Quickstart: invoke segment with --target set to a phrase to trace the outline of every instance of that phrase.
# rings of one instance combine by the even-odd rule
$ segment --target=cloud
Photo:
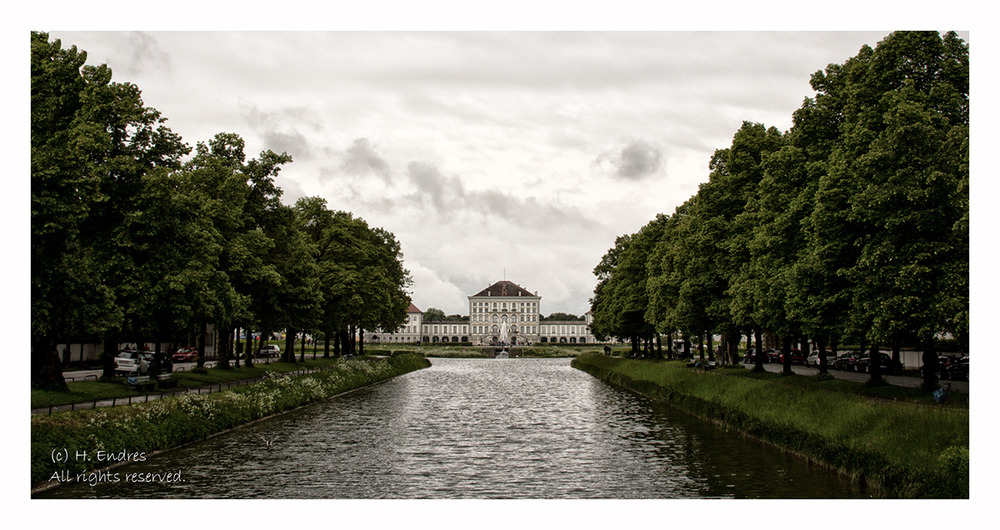
[[[381,178],[386,184],[390,183],[391,172],[388,164],[384,158],[376,152],[374,147],[367,138],[357,138],[345,153],[344,158],[341,164],[341,169],[345,172],[354,175],[360,176],[372,173]]]
[[[407,173],[410,180],[417,188],[416,196],[421,199],[428,199],[438,212],[442,212],[451,206],[458,206],[464,198],[465,192],[461,181],[455,177],[448,178],[432,163],[414,161],[409,163],[407,167]]]
[[[270,112],[260,110],[256,105],[244,105],[243,110],[245,119],[260,137],[263,143],[263,149],[274,151],[278,153],[287,152],[297,161],[305,161],[315,158],[309,137],[322,128],[321,121],[308,110],[301,108],[286,108]],[[309,134],[299,131],[303,127],[309,130]]]
[[[659,149],[647,142],[640,140],[634,140],[615,151],[603,154],[594,161],[594,165],[609,169],[616,176],[622,179],[636,181],[657,173],[663,166],[663,155]]]
[[[147,66],[152,66],[154,70],[159,70],[169,75],[173,73],[174,68],[169,54],[160,47],[156,37],[148,33],[142,32],[129,33],[128,40],[128,45],[125,49],[131,51],[126,72],[131,76],[141,74]]]

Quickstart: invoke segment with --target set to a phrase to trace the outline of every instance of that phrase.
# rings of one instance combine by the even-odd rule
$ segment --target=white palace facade
[[[423,312],[411,303],[408,309],[406,323],[393,333],[375,332],[368,335],[369,341],[388,343],[465,343],[475,346],[486,345],[529,345],[539,343],[593,343],[597,342],[588,329],[593,315],[586,313],[583,321],[541,321],[540,303],[541,297],[512,282],[504,280],[497,282],[469,298],[469,321],[446,321],[423,322]]]

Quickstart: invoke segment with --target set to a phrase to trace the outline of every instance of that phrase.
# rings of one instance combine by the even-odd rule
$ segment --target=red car
[[[790,360],[791,364],[799,364],[803,365],[806,364],[806,358],[801,351],[802,350],[792,349],[790,352]],[[784,363],[784,354],[782,353],[779,358],[779,362]]]
[[[173,362],[192,362],[196,360],[198,356],[198,352],[196,348],[187,347],[178,349],[176,353],[173,354],[172,358],[171,358]]]

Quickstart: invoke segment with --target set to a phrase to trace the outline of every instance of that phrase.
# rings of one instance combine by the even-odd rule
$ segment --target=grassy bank
[[[862,395],[861,388],[798,376],[794,384],[750,375],[746,370],[698,371],[681,362],[627,360],[587,354],[574,360],[573,366],[611,384],[637,392],[709,420],[715,421],[842,471],[857,480],[862,480],[873,495],[892,498],[968,498],[969,438],[969,409],[958,406],[943,407],[905,401],[880,399]]]
[[[206,438],[211,435],[274,414],[429,366],[428,360],[412,355],[403,355],[385,359],[362,359],[340,360],[325,371],[285,378],[276,372],[269,372],[261,381],[229,390],[210,394],[190,394],[129,406],[75,411],[31,417],[31,483],[33,488],[59,482],[52,479],[54,474],[65,471],[71,477],[98,467],[95,461],[99,451],[149,454]],[[76,459],[75,454],[88,454],[92,460]]]
[[[228,369],[213,368],[185,371],[174,371],[173,381],[180,390],[263,377],[270,373],[284,373],[309,368],[325,367],[339,361],[335,358],[319,358],[293,363],[256,361],[251,369],[242,364],[239,368],[232,367]],[[81,381],[67,383],[67,389],[61,390],[31,389],[31,409],[37,409],[74,403],[84,403],[115,398],[124,399],[131,396],[135,398],[143,396],[143,392],[128,389],[125,384],[124,376],[111,380]]]

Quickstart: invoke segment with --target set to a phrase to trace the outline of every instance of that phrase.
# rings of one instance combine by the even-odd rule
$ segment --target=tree
[[[586,320],[583,317],[566,313],[556,312],[540,319],[540,321],[582,321]]]
[[[422,314],[422,322],[442,322],[446,320],[446,315],[444,311],[440,309],[432,307],[430,307]]]
[[[114,334],[125,316],[117,303],[116,284],[107,280],[110,234],[137,193],[144,174],[156,168],[176,169],[189,149],[165,125],[157,110],[144,107],[137,86],[111,82],[111,70],[106,66],[86,66],[86,54],[73,47],[64,51],[59,40],[49,42],[47,33],[31,33],[32,90],[32,385],[62,387],[58,357],[53,354],[56,342],[81,335],[104,336],[112,347],[104,349],[105,373],[113,369]]]
[[[634,234],[617,238],[615,247],[607,252],[594,272],[598,277],[598,285],[591,303],[594,317],[590,327],[593,334],[601,341],[610,336],[629,340],[634,354],[639,352],[640,341],[650,341],[656,333],[654,325],[646,320],[648,301],[647,283],[649,276],[647,264],[666,223],[666,217],[660,215]]]
[[[873,346],[896,343],[911,336],[932,350],[934,337],[962,320],[968,305],[967,272],[967,221],[968,49],[952,32],[942,38],[933,32],[900,32],[889,35],[873,50],[867,46],[841,66],[833,66],[813,76],[813,86],[823,94],[823,111],[839,123],[837,139],[826,161],[826,173],[820,180],[812,222],[812,271],[823,270],[820,257],[827,257],[826,270],[834,270],[846,301],[826,304],[845,308],[846,331]],[[872,383],[881,379],[877,363],[873,363]]]

